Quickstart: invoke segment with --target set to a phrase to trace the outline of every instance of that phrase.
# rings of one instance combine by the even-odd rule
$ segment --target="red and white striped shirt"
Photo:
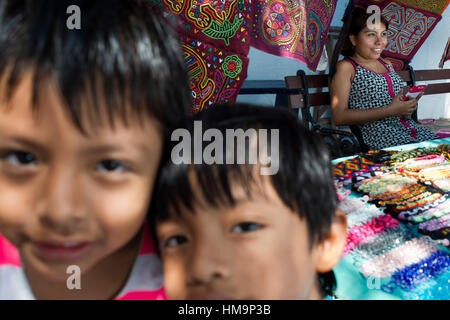
[[[138,256],[136,260],[131,273],[125,285],[114,300],[165,300],[166,298],[163,286],[163,278],[160,258],[157,255],[147,224],[144,228],[142,245]],[[20,257],[17,249],[5,238],[0,233],[0,300],[34,300],[35,298],[30,288],[21,264]]]

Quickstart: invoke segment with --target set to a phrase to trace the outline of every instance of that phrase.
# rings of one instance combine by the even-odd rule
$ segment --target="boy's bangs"
[[[245,164],[213,165],[201,164],[199,165],[189,165],[189,168],[181,168],[185,165],[173,166],[179,168],[181,174],[172,180],[173,185],[169,187],[170,191],[166,193],[170,207],[165,210],[157,210],[162,215],[158,216],[158,220],[163,221],[172,218],[173,216],[180,217],[184,212],[188,212],[192,214],[199,208],[223,208],[234,207],[240,199],[242,201],[242,194],[237,195],[235,190],[243,189],[245,199],[251,199],[255,193],[264,196],[265,191],[264,186],[265,183],[270,183],[270,179],[264,180],[258,173],[260,165]],[[188,170],[188,174],[182,174],[183,170]]]
[[[168,128],[180,127],[184,122],[190,109],[189,88],[181,48],[173,31],[155,16],[146,4],[133,1],[53,1],[49,2],[19,0],[17,1],[0,2],[0,77],[8,76],[6,99],[10,97],[25,72],[33,69],[33,106],[37,109],[37,101],[46,99],[40,96],[40,83],[45,79],[50,79],[56,87],[76,126],[82,131],[82,113],[88,111],[90,120],[98,121],[103,112],[108,115],[109,124],[118,116],[126,124],[128,120],[127,115],[136,115],[139,120],[145,115],[153,117]],[[69,3],[78,4],[82,13],[82,29],[69,30],[66,25],[67,15],[65,11]],[[85,103],[87,109],[83,110]]]

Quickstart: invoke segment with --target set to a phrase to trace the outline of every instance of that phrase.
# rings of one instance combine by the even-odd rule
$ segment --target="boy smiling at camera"
[[[154,253],[151,239],[143,227],[167,131],[183,124],[190,106],[188,82],[184,72],[184,62],[175,35],[139,1],[12,0],[0,1],[0,299],[61,299],[164,298],[159,258]],[[66,28],[67,8],[71,5],[79,5],[82,17],[81,30],[70,30]],[[67,269],[72,266],[81,270],[81,288],[69,291]],[[13,246],[17,249],[20,260],[14,258]]]
[[[338,262],[343,251],[346,235],[346,221],[344,212],[338,210],[328,151],[318,136],[305,130],[291,113],[284,110],[238,104],[234,106],[215,106],[197,115],[193,120],[202,122],[204,131],[213,127],[224,135],[227,129],[279,130],[279,147],[268,145],[268,149],[259,154],[259,164],[190,164],[174,164],[170,150],[166,150],[155,188],[150,214],[150,225],[162,258],[166,293],[169,299],[320,299],[332,294],[336,284],[332,269]],[[260,175],[260,166],[265,163],[269,154],[271,158],[278,157],[279,171],[272,175]],[[247,145],[247,152],[257,144],[255,135]],[[268,152],[279,149],[279,155]],[[199,152],[204,152],[205,145]]]

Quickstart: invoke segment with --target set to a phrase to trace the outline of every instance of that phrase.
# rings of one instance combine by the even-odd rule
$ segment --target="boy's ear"
[[[347,222],[345,213],[338,208],[332,222],[329,234],[321,243],[316,244],[314,251],[314,258],[315,268],[318,273],[325,273],[331,271],[338,263],[342,255],[345,246],[347,233]]]

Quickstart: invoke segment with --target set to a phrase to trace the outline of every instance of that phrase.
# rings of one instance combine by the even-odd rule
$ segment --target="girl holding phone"
[[[370,16],[364,8],[356,8],[353,12],[347,40],[351,49],[341,53],[346,57],[337,64],[337,70],[331,84],[331,104],[333,120],[336,125],[357,125],[361,131],[364,142],[370,149],[378,149],[440,138],[428,129],[419,125],[411,119],[411,115],[417,108],[417,103],[423,94],[423,92],[416,97],[405,101],[403,97],[406,92],[402,78],[395,72],[390,62],[383,60],[380,56],[387,44],[387,37],[388,21],[381,15],[379,23],[368,23]]]

